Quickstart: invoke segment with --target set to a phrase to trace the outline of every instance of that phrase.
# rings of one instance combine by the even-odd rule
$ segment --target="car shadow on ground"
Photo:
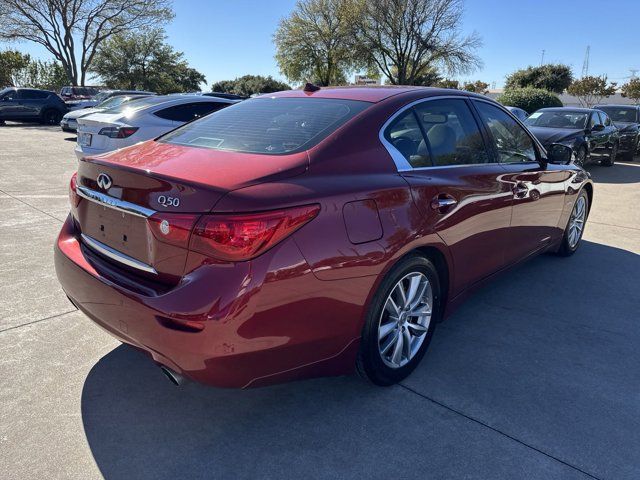
[[[585,168],[592,175],[592,179],[598,183],[620,184],[639,183],[640,181],[640,157],[636,157],[635,162],[624,162],[618,161],[611,167],[606,167],[599,165],[589,165]]]
[[[23,123],[15,122],[7,122],[1,125],[0,123],[0,128],[27,128],[35,130],[51,131],[58,130],[62,131],[58,125],[45,125],[38,123],[31,123],[27,122]]]
[[[505,462],[521,462],[527,455],[502,452],[496,444],[520,445],[422,398],[406,388],[448,404],[464,413],[479,407],[471,416],[505,429],[507,434],[524,438],[544,451],[555,452],[569,464],[584,452],[587,471],[615,476],[615,468],[628,469],[640,446],[636,430],[638,412],[623,411],[631,402],[618,401],[615,410],[591,389],[619,380],[627,382],[637,358],[629,358],[629,343],[640,341],[632,280],[640,269],[640,254],[587,241],[571,259],[544,255],[510,271],[473,296],[454,316],[441,325],[423,362],[402,387],[375,388],[354,377],[316,379],[251,390],[225,390],[190,384],[175,388],[145,356],[123,345],[104,356],[89,372],[83,388],[81,406],[85,434],[98,467],[106,479],[135,478],[284,478],[302,476],[309,478],[353,478],[395,476],[418,462],[421,467],[409,476],[422,477],[427,470],[435,477],[483,476],[481,468],[501,469]],[[622,365],[615,356],[603,363],[590,332],[602,328],[606,350],[626,357]],[[612,451],[609,435],[627,437],[626,443]],[[552,344],[551,360],[540,360],[535,352],[546,352]],[[509,394],[517,395],[517,412],[509,401]],[[630,384],[626,391],[609,393],[623,397],[634,387]],[[570,351],[556,346],[554,342],[570,344]],[[408,445],[420,445],[420,457]],[[510,298],[506,305],[490,306]],[[549,460],[533,451],[534,458]],[[597,282],[588,279],[596,271]],[[606,420],[610,427],[598,428]],[[572,395],[568,405],[563,396]]]

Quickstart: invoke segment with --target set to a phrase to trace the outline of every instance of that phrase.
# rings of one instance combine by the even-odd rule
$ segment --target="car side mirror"
[[[605,128],[605,126],[601,124],[597,124],[592,127],[592,131],[599,132],[599,131],[603,131]]]
[[[547,150],[547,158],[550,163],[559,164],[568,164],[572,161],[573,149],[567,146],[559,144],[554,144]]]

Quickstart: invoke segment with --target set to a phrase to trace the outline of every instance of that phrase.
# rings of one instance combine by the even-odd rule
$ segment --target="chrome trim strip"
[[[87,246],[99,253],[111,259],[128,266],[136,269],[155,274],[158,272],[151,266],[137,260],[114,249],[84,234],[81,234],[81,238]]]
[[[134,204],[90,189],[82,186],[78,186],[77,191],[78,195],[88,200],[99,204],[105,207],[117,210],[126,213],[141,217],[146,218],[156,213],[156,211],[151,209]]]

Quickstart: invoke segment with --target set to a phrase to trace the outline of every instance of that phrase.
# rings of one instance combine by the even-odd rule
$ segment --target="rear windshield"
[[[350,119],[371,105],[367,102],[347,100],[312,98],[280,98],[260,97],[242,102],[221,110],[199,120],[186,125],[165,135],[160,141],[173,144],[202,147],[219,150],[267,154],[281,154],[292,153],[311,148]]]

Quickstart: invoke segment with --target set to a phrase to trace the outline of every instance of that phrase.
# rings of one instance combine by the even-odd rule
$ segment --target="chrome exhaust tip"
[[[160,368],[162,372],[169,380],[172,383],[176,386],[180,386],[180,385],[184,384],[185,380],[183,376],[174,371],[169,368],[164,366],[160,366]]]

